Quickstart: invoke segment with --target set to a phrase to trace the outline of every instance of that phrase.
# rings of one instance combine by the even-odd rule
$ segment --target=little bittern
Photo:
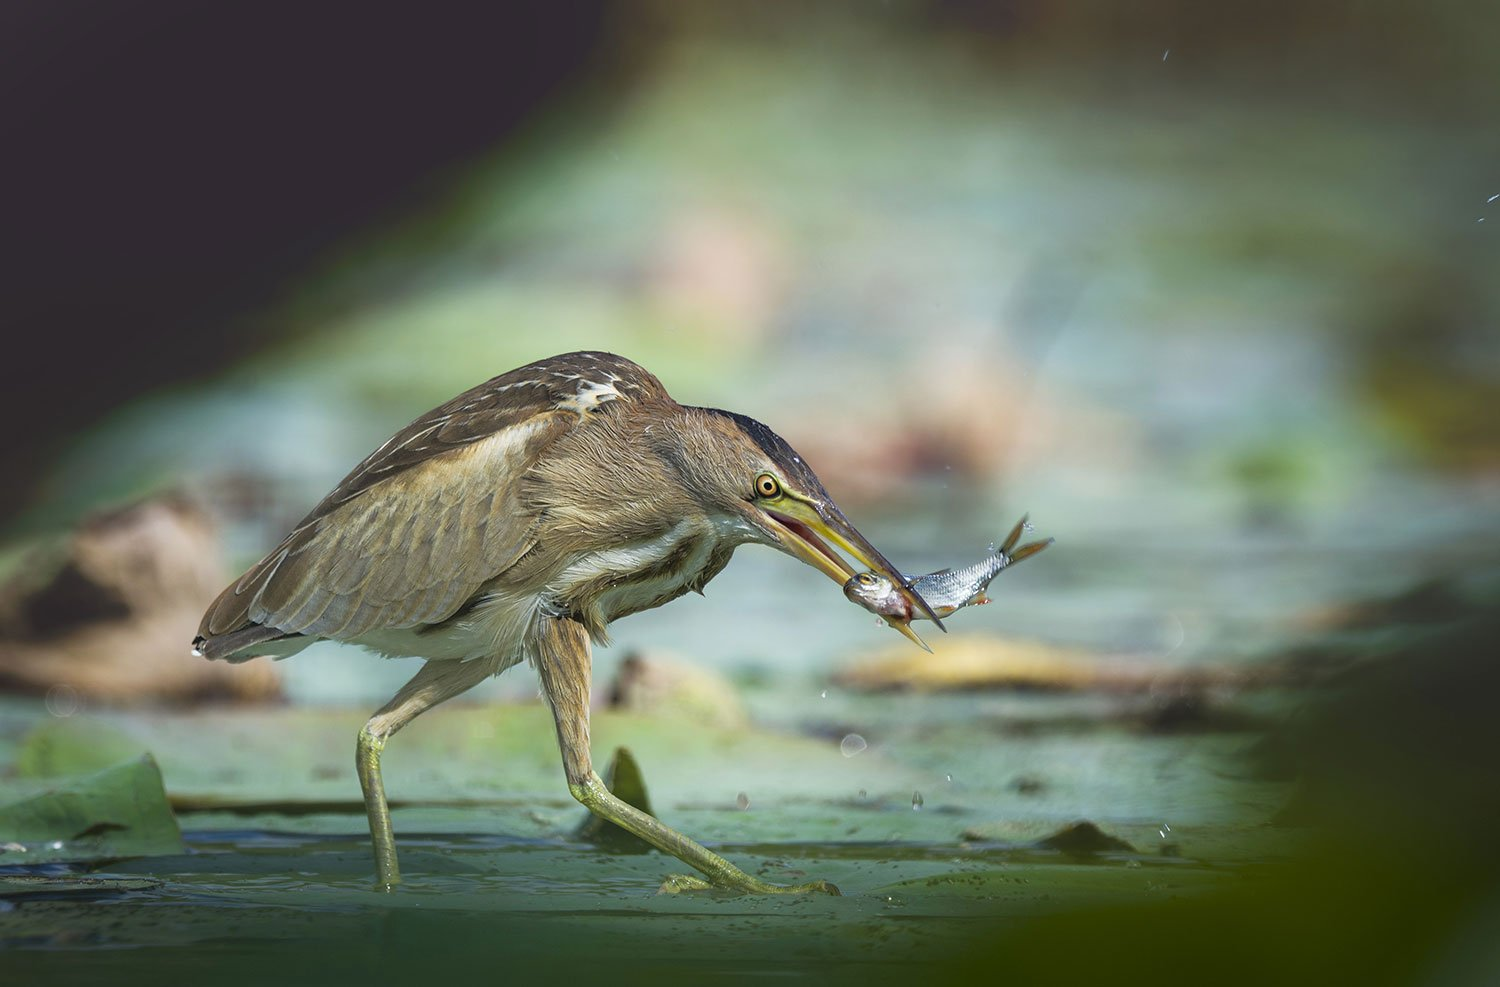
[[[769,544],[825,572],[841,585],[857,571],[828,542],[902,587],[914,607],[937,619],[885,558],[850,524],[801,457],[765,425],[735,413],[678,405],[653,375],[622,356],[580,351],[543,360],[491,379],[423,415],[372,452],[269,554],[221,593],[204,616],[193,652],[237,663],[258,656],[285,657],[322,638],[355,643],[385,655],[426,658],[419,672],[361,729],[355,751],[381,886],[400,882],[393,832],[380,769],[381,752],[390,737],[422,712],[526,659],[535,667],[551,707],[570,793],[590,810],[699,870],[712,884],[756,892],[835,890],[824,881],[785,889],[759,880],[611,794],[592,768],[589,744],[590,641],[604,642],[609,622],[703,588],[742,543]],[[707,887],[700,878],[676,878],[675,887]]]

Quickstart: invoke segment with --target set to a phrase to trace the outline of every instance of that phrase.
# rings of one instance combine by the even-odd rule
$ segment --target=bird
[[[834,547],[889,578],[915,609],[941,622],[892,564],[854,528],[799,453],[763,423],[734,412],[678,404],[653,373],[612,352],[584,351],[544,358],[481,383],[415,419],[368,455],[270,552],[222,591],[207,609],[191,647],[194,656],[231,662],[289,657],[317,640],[349,642],[380,655],[425,659],[416,674],[358,731],[355,760],[371,834],[377,887],[391,891],[402,882],[380,757],[390,738],[418,715],[523,661],[533,665],[551,712],[569,792],[590,811],[690,866],[702,876],[669,875],[662,890],[725,888],[756,894],[839,891],[825,880],[784,887],[762,880],[614,796],[593,769],[589,745],[592,645],[607,645],[610,622],[703,589],[742,544],[766,544],[818,569],[841,585],[858,571]]]

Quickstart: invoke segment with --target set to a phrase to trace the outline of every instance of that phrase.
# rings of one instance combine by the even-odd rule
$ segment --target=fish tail
[[[1037,554],[1052,544],[1055,539],[1050,537],[1044,540],[1028,543],[1015,549],[1008,557],[1011,564],[1018,562]]]
[[[1012,557],[1011,553],[1025,529],[1029,520],[1029,512],[1019,520],[1010,532],[996,553],[1003,557]]]

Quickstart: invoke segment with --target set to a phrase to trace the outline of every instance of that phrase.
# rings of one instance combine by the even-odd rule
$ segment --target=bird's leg
[[[749,875],[720,856],[614,796],[592,768],[589,735],[591,657],[588,633],[580,623],[564,618],[541,617],[535,629],[535,663],[553,714],[570,793],[594,814],[629,831],[665,853],[671,854],[706,875],[707,881],[693,877],[672,876],[662,887],[665,892],[721,886],[755,893],[793,893],[817,891],[838,895],[838,888],[823,880],[795,886],[774,885]]]
[[[488,675],[494,666],[482,662],[428,661],[393,699],[367,721],[359,733],[356,752],[356,767],[363,793],[373,846],[379,888],[389,891],[401,882],[390,814],[383,783],[380,761],[385,744],[391,736],[426,710],[468,689]]]

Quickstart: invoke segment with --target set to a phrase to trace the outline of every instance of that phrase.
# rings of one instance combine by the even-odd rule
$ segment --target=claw
[[[689,875],[674,874],[667,877],[657,891],[658,895],[676,894],[689,891],[699,891],[712,890],[714,886],[702,878]]]

